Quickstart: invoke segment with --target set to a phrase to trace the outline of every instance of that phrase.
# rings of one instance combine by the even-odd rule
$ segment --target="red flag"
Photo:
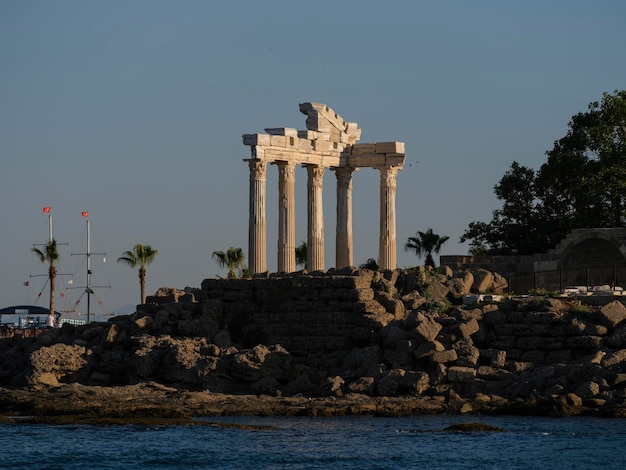
[[[81,213],[82,217],[88,217],[88,212],[86,211],[84,211]]]
[[[51,207],[49,206],[45,207],[43,209],[44,214],[45,213],[49,213],[51,211]]]

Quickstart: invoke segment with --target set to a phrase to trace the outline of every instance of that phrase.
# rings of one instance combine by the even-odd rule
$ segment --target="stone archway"
[[[573,240],[564,249],[559,258],[558,269],[587,268],[613,266],[621,266],[626,265],[626,258],[616,243],[616,240],[609,238],[602,238],[594,236],[580,240]]]

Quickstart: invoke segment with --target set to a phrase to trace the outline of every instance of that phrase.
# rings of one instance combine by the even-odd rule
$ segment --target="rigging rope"
[[[46,279],[46,280],[41,289],[33,303],[33,305],[37,305],[38,302],[42,295],[44,290],[48,283],[49,279]]]

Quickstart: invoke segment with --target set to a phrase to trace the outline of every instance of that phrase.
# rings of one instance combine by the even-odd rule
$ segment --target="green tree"
[[[470,240],[470,253],[475,254],[501,254],[505,253],[512,254],[531,252],[543,243],[542,235],[536,231],[536,220],[538,216],[538,210],[535,189],[535,171],[514,161],[509,169],[494,188],[494,193],[498,199],[504,201],[501,209],[493,211],[493,216],[490,223],[472,222],[461,238],[461,243]],[[511,250],[511,246],[516,248]]]
[[[138,276],[140,281],[141,299],[141,304],[145,304],[145,289],[146,267],[152,263],[158,254],[157,250],[153,249],[150,245],[136,244],[131,251],[127,251],[116,261],[127,265],[132,269],[139,267]]]
[[[552,150],[546,152],[548,159],[536,172],[515,162],[494,188],[496,196],[503,201],[502,209],[494,211],[492,220],[488,223],[477,221],[471,223],[461,238],[461,242],[470,241],[470,252],[490,254],[530,254],[544,252],[553,247],[573,229],[590,227],[611,228],[626,226],[626,90],[616,91],[612,94],[604,93],[601,101],[590,103],[587,111],[576,114],[571,118],[566,135],[555,142]]]
[[[439,253],[442,246],[449,238],[448,236],[442,236],[435,234],[430,227],[426,232],[417,231],[415,237],[409,237],[404,247],[405,251],[414,251],[417,257],[425,256],[425,266],[435,267],[435,264],[431,253]]]
[[[241,248],[230,247],[226,252],[220,251],[215,251],[211,254],[221,268],[228,267],[228,278],[231,279],[237,278],[237,270],[242,277],[243,275],[244,254]]]
[[[296,265],[303,266],[306,270],[307,256],[307,244],[304,240],[299,246],[295,248],[295,251]]]
[[[367,269],[375,271],[379,271],[379,265],[376,259],[372,258],[368,258],[365,263],[363,263],[358,267],[360,268]]]
[[[626,90],[617,91],[612,94],[604,93],[601,102],[593,102],[589,104],[587,112],[575,114],[568,124],[568,132],[564,137],[555,142],[552,150],[547,152],[548,158],[539,170],[537,181],[538,195],[542,200],[545,211],[549,214],[562,214],[561,228],[565,230],[584,227],[625,227],[626,220]]]
[[[30,249],[38,258],[43,263],[49,262],[48,274],[50,285],[49,305],[50,315],[54,316],[55,310],[55,300],[56,278],[57,274],[56,263],[60,257],[57,246],[56,240],[52,238],[46,245],[44,251],[34,247]]]

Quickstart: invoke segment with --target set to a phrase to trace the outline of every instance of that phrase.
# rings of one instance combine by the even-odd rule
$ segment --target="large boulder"
[[[453,348],[457,353],[458,358],[456,364],[460,366],[471,367],[475,367],[477,366],[480,354],[479,350],[473,344],[471,338],[467,338],[456,342],[453,344]]]
[[[453,277],[446,283],[447,287],[450,289],[450,293],[454,298],[459,299],[468,294],[469,294],[474,281],[474,277],[472,273],[468,271],[460,271],[455,273]]]
[[[427,373],[419,371],[406,371],[405,375],[400,377],[399,384],[400,391],[418,395],[420,395],[430,388],[430,379]]]
[[[167,335],[155,336],[144,335],[135,339],[139,345],[132,358],[132,372],[142,379],[155,380],[162,380],[169,383],[182,383],[194,385],[201,385],[203,377],[216,369],[220,350],[217,346],[210,344],[206,338],[173,338]],[[103,371],[109,371],[108,368],[103,367]]]
[[[450,291],[449,287],[445,285],[445,284],[438,280],[434,280],[429,283],[424,292],[423,296],[434,301],[438,301],[443,300],[447,296]]]
[[[432,318],[428,316],[421,314],[417,314],[417,326],[413,330],[413,336],[421,343],[434,341],[437,336],[441,330],[442,326]]]
[[[448,370],[448,380],[453,383],[470,383],[474,382],[477,372],[475,368],[458,366],[451,366]]]
[[[480,330],[479,324],[475,318],[472,318],[464,322],[458,323],[458,330],[461,338],[468,338],[472,335]]]
[[[395,395],[399,387],[401,379],[406,375],[406,371],[403,369],[393,369],[386,372],[380,380],[376,384],[376,391],[379,396],[391,396]]]
[[[146,296],[146,304],[160,304],[180,302],[194,302],[195,300],[193,293],[174,288],[160,287],[153,296]]]
[[[391,314],[395,317],[400,318],[404,316],[405,311],[404,304],[401,300],[397,298],[392,294],[383,291],[381,292],[376,292],[375,296],[375,300],[379,302],[383,306],[387,312]]]
[[[622,364],[626,364],[626,349],[621,349],[611,353],[602,357],[601,362],[602,366],[606,368],[611,368],[617,366],[621,366]]]
[[[494,281],[494,276],[490,271],[483,269],[479,269],[474,276],[474,281],[471,290],[476,293],[484,293],[491,289]]]
[[[427,301],[426,299],[420,295],[418,291],[414,290],[406,294],[401,297],[403,303],[406,310],[414,310],[418,308]]]
[[[291,358],[289,354],[282,346],[278,345],[267,346],[263,345],[258,345],[253,348],[242,351],[234,356],[232,365],[231,374],[236,378],[246,382],[253,382],[267,376],[272,377],[279,381],[287,380],[291,371]]]
[[[600,308],[600,321],[608,327],[612,329],[625,320],[626,320],[626,307],[620,301],[614,301]]]
[[[369,376],[365,377],[360,377],[353,382],[348,385],[347,390],[351,393],[358,393],[368,395],[373,395],[375,391],[375,381],[374,377]]]
[[[50,385],[58,385],[58,382],[87,382],[89,375],[89,371],[85,346],[75,345],[69,345],[58,343],[53,345],[35,350],[30,356],[30,364],[32,368],[32,373],[29,381],[34,384],[39,383]]]
[[[383,352],[378,345],[362,348],[354,348],[345,358],[342,365],[342,375],[345,377],[355,378],[367,375],[373,371],[382,360],[382,356]]]
[[[494,293],[498,294],[504,292],[506,288],[507,290],[508,284],[508,283],[506,279],[501,275],[497,273],[493,273],[493,282],[490,290]]]
[[[458,278],[452,278],[445,284],[449,289],[450,295],[455,299],[460,299],[469,293],[469,288],[468,290],[466,286],[462,279]]]

